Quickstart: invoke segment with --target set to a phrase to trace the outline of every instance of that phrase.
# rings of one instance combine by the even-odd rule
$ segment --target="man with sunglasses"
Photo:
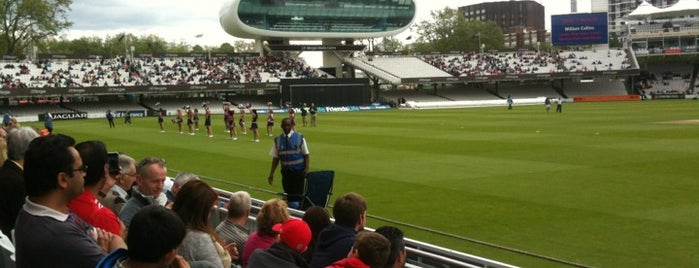
[[[27,197],[18,217],[15,232],[16,260],[17,267],[94,267],[100,259],[113,250],[126,247],[123,238],[92,226],[70,211],[67,204],[84,191],[84,177],[87,171],[78,152],[73,146],[75,142],[73,138],[60,134],[37,137],[31,142],[25,155],[24,175]]]

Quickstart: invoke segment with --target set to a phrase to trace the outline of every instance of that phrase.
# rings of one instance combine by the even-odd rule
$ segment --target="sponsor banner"
[[[370,106],[359,106],[359,110],[382,110],[391,109],[391,106],[389,105],[372,105]]]
[[[81,113],[51,113],[51,117],[55,120],[67,120],[82,119],[86,119],[88,118],[88,114],[84,112],[79,112]],[[40,121],[43,121],[46,115],[45,113],[43,114],[39,114],[38,116]]]
[[[659,93],[657,93],[652,95],[653,97],[653,99],[685,99],[685,94],[681,94],[677,93],[673,94]]]
[[[318,106],[317,108],[319,113],[326,112],[351,112],[355,111],[376,110],[387,110],[393,108],[389,105],[369,105],[367,106],[349,106],[333,107],[335,106],[324,107]],[[284,115],[288,114],[288,109],[273,109],[274,114],[282,114]],[[257,114],[268,114],[268,109],[260,109]],[[300,108],[294,108],[295,112],[300,115]]]
[[[146,111],[144,110],[136,110],[134,111],[128,111],[128,112],[131,116],[132,117],[145,117],[146,115]],[[119,111],[114,111],[113,113],[115,117],[123,117],[125,116],[127,111],[121,110]]]
[[[0,89],[0,96],[16,97],[33,96],[69,96],[90,94],[95,95],[124,94],[137,94],[160,93],[176,93],[198,91],[207,91],[230,90],[240,89],[251,90],[274,90],[279,87],[279,83],[246,83],[242,84],[230,84],[208,85],[175,85],[153,86],[106,87],[91,87],[69,88],[32,88],[17,90],[8,90]]]
[[[268,45],[269,48],[274,51],[361,51],[365,49],[365,45]]]

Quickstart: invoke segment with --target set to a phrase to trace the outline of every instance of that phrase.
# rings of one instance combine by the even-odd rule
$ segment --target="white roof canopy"
[[[661,10],[660,8],[656,7],[644,0],[637,8],[627,15],[628,20],[629,19],[640,19],[647,18]]]
[[[657,18],[664,18],[681,16],[690,15],[699,15],[699,0],[680,0],[675,4],[669,7],[665,8],[658,8],[649,3],[644,0],[637,8],[626,16],[627,19],[634,19]]]

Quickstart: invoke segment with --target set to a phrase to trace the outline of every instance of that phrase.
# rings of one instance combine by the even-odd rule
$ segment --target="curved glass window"
[[[414,0],[240,0],[238,15],[243,23],[249,26],[260,29],[285,32],[380,32],[396,30],[408,26],[415,15],[415,7]]]

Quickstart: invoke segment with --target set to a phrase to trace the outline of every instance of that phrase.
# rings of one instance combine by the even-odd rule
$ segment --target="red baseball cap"
[[[272,230],[280,234],[280,240],[285,244],[294,250],[300,253],[305,252],[310,241],[312,237],[311,231],[307,223],[301,220],[297,219],[290,219],[283,223],[275,224],[272,229]]]

